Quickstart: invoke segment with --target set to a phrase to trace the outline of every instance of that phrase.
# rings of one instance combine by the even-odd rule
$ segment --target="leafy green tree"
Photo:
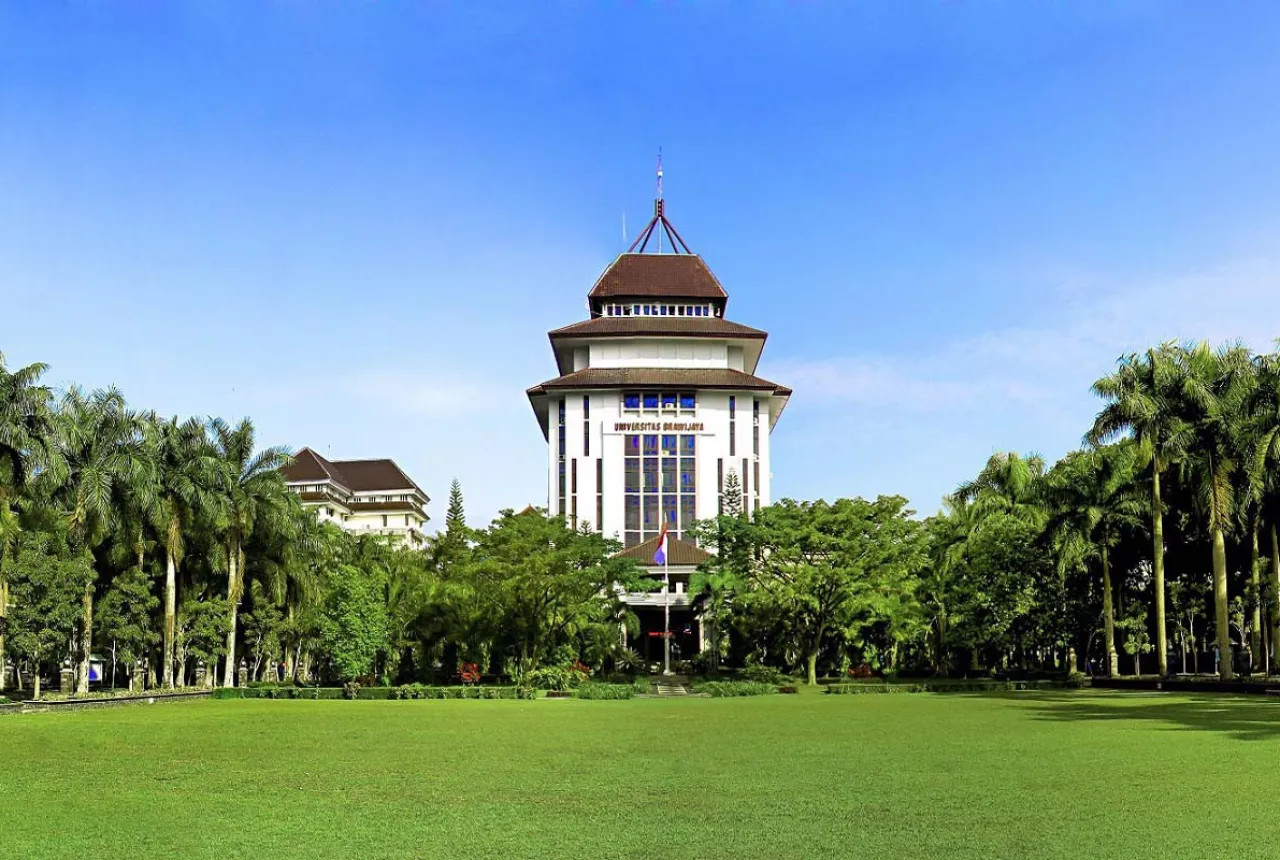
[[[282,637],[285,631],[285,619],[277,605],[267,596],[261,583],[256,581],[250,585],[252,611],[243,614],[242,621],[246,649],[252,661],[249,667],[249,678],[258,679],[265,665],[274,665],[283,648]]]
[[[226,599],[209,595],[202,598],[192,595],[185,599],[179,607],[177,618],[176,648],[178,655],[177,685],[183,686],[187,659],[193,657],[206,666],[205,685],[213,686],[213,672],[220,658],[225,655],[226,630],[229,622],[230,606]]]
[[[234,686],[236,669],[235,652],[238,607],[243,593],[245,561],[244,546],[258,528],[278,527],[288,518],[290,493],[279,470],[289,461],[289,453],[282,446],[255,451],[255,433],[252,423],[246,418],[233,428],[220,419],[214,419],[210,425],[220,481],[220,520],[227,577],[227,597],[229,608],[227,623],[223,685]]]
[[[1159,675],[1168,675],[1165,571],[1164,506],[1161,490],[1162,475],[1185,456],[1191,427],[1181,414],[1182,392],[1178,347],[1169,342],[1140,353],[1131,353],[1122,358],[1116,371],[1094,383],[1092,391],[1107,402],[1096,418],[1088,437],[1090,444],[1097,445],[1112,441],[1127,433],[1135,441],[1142,462],[1150,465],[1151,474],[1151,513],[1153,552],[1153,592],[1156,622],[1156,647]]]
[[[784,622],[784,638],[805,664],[809,685],[817,684],[817,660],[830,635],[847,636],[890,615],[910,591],[915,575],[924,567],[927,557],[927,537],[922,523],[913,518],[904,498],[884,495],[871,502],[861,499],[840,499],[833,503],[785,500],[755,513],[750,527],[753,556],[750,587],[740,597],[745,612],[761,613]]]
[[[971,650],[971,668],[978,669],[980,655],[991,648],[1004,655],[1027,650],[1033,630],[1031,626],[1043,587],[1051,572],[1051,561],[1041,542],[1042,528],[1039,513],[1033,516],[1020,509],[994,509],[971,527],[962,544],[963,551],[949,560],[946,599],[949,603],[952,640]]]
[[[385,572],[376,566],[363,567],[347,564],[337,568],[330,576],[328,598],[320,615],[320,632],[326,651],[339,678],[345,681],[367,676],[373,672],[377,655],[388,645],[388,616],[384,598]]]
[[[1096,561],[1100,565],[1102,576],[1102,610],[1105,635],[1104,644],[1110,676],[1118,675],[1118,655],[1116,647],[1111,554],[1124,535],[1139,527],[1147,512],[1134,478],[1137,451],[1132,443],[1121,443],[1092,450],[1071,453],[1054,467],[1045,482],[1045,498],[1050,511],[1049,531],[1061,570],[1084,569]]]
[[[152,614],[160,602],[152,592],[150,578],[142,567],[131,567],[113,579],[110,587],[99,603],[96,615],[99,638],[109,644],[112,654],[112,686],[115,687],[115,671],[118,663],[124,663],[129,669],[129,690],[133,690],[138,680],[139,666],[148,649],[161,639],[152,628]]]
[[[1270,354],[1257,359],[1257,373],[1248,412],[1253,449],[1246,466],[1250,498],[1257,504],[1260,515],[1253,530],[1255,550],[1251,574],[1255,582],[1259,579],[1259,561],[1257,557],[1257,527],[1265,520],[1269,535],[1269,572],[1268,587],[1260,590],[1267,597],[1271,616],[1272,669],[1280,670],[1280,538],[1277,533],[1277,523],[1280,519],[1280,355]]]
[[[619,603],[616,586],[628,591],[648,591],[654,584],[631,561],[614,556],[621,546],[599,535],[567,528],[563,519],[530,509],[518,514],[505,509],[489,528],[479,533],[464,574],[471,584],[469,594],[490,624],[489,639],[503,638],[513,652],[520,676],[539,668],[550,653],[577,638],[587,628],[616,617]]]
[[[1172,610],[1176,634],[1182,654],[1182,671],[1186,672],[1189,665],[1192,671],[1198,673],[1198,641],[1196,631],[1196,620],[1204,615],[1206,608],[1205,598],[1209,590],[1208,586],[1191,579],[1168,583],[1169,606]]]
[[[730,617],[734,596],[746,582],[750,567],[752,549],[749,519],[743,515],[741,485],[735,471],[730,468],[726,475],[723,491],[722,512],[714,519],[696,523],[692,535],[697,543],[713,552],[712,558],[700,565],[690,579],[687,590],[691,598],[706,596],[703,613],[710,650],[710,667],[714,671],[719,669],[726,644],[726,624]]]
[[[1135,677],[1141,675],[1141,654],[1150,653],[1152,646],[1148,630],[1146,609],[1140,605],[1133,604],[1129,614],[1117,624],[1123,634],[1123,648],[1134,660],[1134,671]]]
[[[1040,486],[1045,474],[1045,462],[1040,456],[1032,454],[1024,457],[1016,452],[1001,452],[992,456],[975,479],[961,484],[953,494],[953,498],[972,505],[976,515],[980,516],[992,511],[1012,512],[1038,509]]]
[[[67,653],[67,646],[81,617],[81,600],[84,589],[91,586],[94,576],[91,560],[85,552],[74,553],[60,538],[42,532],[22,534],[16,541],[15,563],[10,584],[13,607],[10,619],[14,630],[8,647],[31,666],[35,699],[40,697],[40,678],[43,665]]]
[[[13,507],[17,495],[25,488],[32,464],[46,460],[53,432],[51,410],[52,394],[48,388],[40,384],[40,378],[47,370],[47,365],[36,363],[11,371],[6,368],[4,355],[0,352],[0,692],[6,685],[5,642],[9,602],[8,560],[16,545],[20,529],[19,517]]]

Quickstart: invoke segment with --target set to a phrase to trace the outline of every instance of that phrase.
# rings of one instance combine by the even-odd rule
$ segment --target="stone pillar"
[[[65,666],[61,668],[60,677],[60,692],[69,694],[74,693],[76,684],[76,673],[73,667]]]
[[[206,684],[208,670],[203,661],[198,661],[195,672],[195,685],[198,687],[204,687]]]
[[[244,659],[242,659],[239,666],[238,673],[238,685],[242,688],[246,687],[248,682],[248,668]]]

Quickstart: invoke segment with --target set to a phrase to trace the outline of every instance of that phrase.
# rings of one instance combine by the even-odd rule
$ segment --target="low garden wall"
[[[22,710],[72,711],[115,706],[148,704],[209,698],[213,691],[203,690],[187,692],[161,692],[122,696],[93,696],[78,698],[26,700],[17,706]]]

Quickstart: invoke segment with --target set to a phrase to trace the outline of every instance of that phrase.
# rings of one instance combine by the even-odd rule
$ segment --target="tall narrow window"
[[[588,395],[584,395],[582,399],[583,409],[583,456],[590,456],[590,399]]]
[[[577,505],[578,483],[578,459],[574,458],[571,462],[571,493],[570,524],[572,528],[577,528]]]
[[[555,514],[563,517],[566,513],[566,461],[566,408],[565,401],[562,397],[558,403],[558,481],[557,506]]]
[[[717,459],[717,485],[718,507],[718,515],[723,515],[724,511],[724,463],[723,458]]]
[[[753,454],[757,456],[760,454],[760,437],[759,414],[759,401],[753,399]]]
[[[731,395],[729,398],[729,456],[736,456],[736,397]]]
[[[750,494],[751,474],[749,470],[749,459],[744,457],[742,460],[742,470],[741,474],[742,482],[742,512],[750,511]]]
[[[604,513],[603,474],[603,460],[597,457],[596,462],[596,527],[598,532],[604,534],[603,511]]]
[[[760,463],[758,459],[753,463],[753,470],[754,500],[753,509],[758,511],[760,507]]]

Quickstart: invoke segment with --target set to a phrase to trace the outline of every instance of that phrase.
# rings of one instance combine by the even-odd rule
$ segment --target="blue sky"
[[[545,331],[585,317],[584,292],[623,245],[622,218],[634,234],[651,210],[654,151],[664,148],[668,215],[731,292],[730,317],[772,332],[760,373],[797,391],[773,438],[776,493],[804,498],[901,492],[924,514],[998,449],[1033,450],[1054,458],[1077,444],[1097,407],[1087,388],[1123,352],[1169,338],[1240,339],[1264,349],[1280,334],[1280,115],[1273,106],[1280,73],[1280,5],[1133,3],[976,2],[816,4],[87,3],[0,5],[0,347],[11,364],[49,361],[54,384],[119,385],[135,404],[170,413],[254,417],[263,440],[349,457],[393,456],[434,496],[438,521],[451,476],[462,480],[473,521],[545,498],[544,443],[522,391],[555,373]]]

